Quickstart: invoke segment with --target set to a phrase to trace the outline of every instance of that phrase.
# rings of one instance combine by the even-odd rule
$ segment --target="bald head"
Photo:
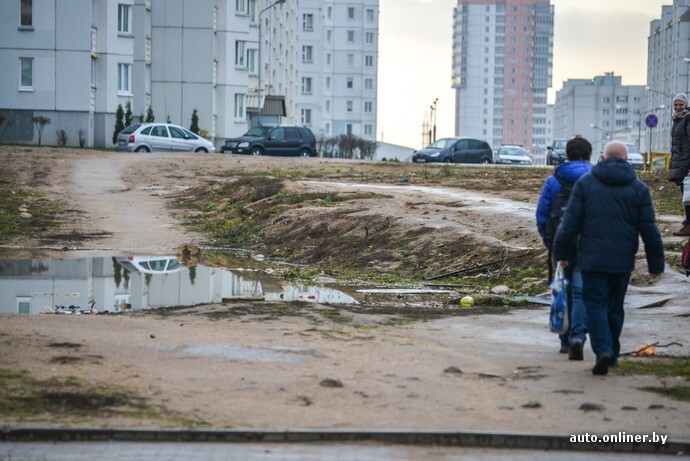
[[[614,158],[618,158],[623,160],[627,160],[627,150],[626,146],[622,143],[618,141],[613,141],[608,143],[605,147],[603,155],[605,159]]]

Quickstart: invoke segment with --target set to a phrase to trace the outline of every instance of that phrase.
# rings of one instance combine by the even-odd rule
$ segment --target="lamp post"
[[[261,126],[261,89],[262,85],[261,78],[261,73],[263,65],[261,53],[262,47],[262,21],[261,17],[263,13],[279,4],[283,4],[287,0],[276,0],[271,4],[260,11],[258,16],[259,20],[258,31],[258,59],[259,63],[258,74],[258,87],[257,89],[258,101],[257,120],[258,126]]]
[[[436,141],[436,107],[438,99],[439,98],[436,98],[431,106],[431,112],[433,120],[433,139],[432,143]]]

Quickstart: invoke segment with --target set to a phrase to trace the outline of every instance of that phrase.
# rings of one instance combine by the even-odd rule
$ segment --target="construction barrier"
[[[670,154],[665,152],[652,152],[650,153],[644,153],[645,171],[668,171],[670,164]],[[663,163],[663,169],[661,168]]]

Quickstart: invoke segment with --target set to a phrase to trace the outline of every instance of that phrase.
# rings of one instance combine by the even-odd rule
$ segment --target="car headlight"
[[[248,142],[242,142],[238,144],[239,149],[240,148],[245,148],[249,146]]]
[[[436,157],[440,156],[441,152],[435,152],[428,155],[431,157]]]

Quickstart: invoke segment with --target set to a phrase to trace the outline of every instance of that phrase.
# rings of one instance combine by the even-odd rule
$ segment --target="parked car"
[[[129,256],[125,257],[115,257],[116,262],[130,272],[139,272],[147,274],[167,274],[177,272],[185,268],[185,266],[181,265],[176,256]]]
[[[443,138],[438,140],[421,150],[413,153],[412,162],[417,162],[470,163],[490,164],[493,160],[493,153],[489,144],[484,141],[471,138],[460,137],[456,138]]]
[[[546,163],[548,165],[556,165],[564,163],[566,160],[566,151],[567,139],[557,139],[553,141],[552,145],[547,146]]]
[[[502,145],[496,152],[495,163],[500,164],[527,165],[532,165],[532,160],[528,152],[524,147],[515,145]]]
[[[308,157],[317,156],[316,139],[313,133],[309,128],[302,126],[292,126],[280,125],[275,127],[262,126],[253,128],[240,137],[226,140],[219,150],[223,153],[228,153],[257,155],[278,155]]]
[[[642,170],[644,167],[644,157],[635,144],[629,143],[624,143],[627,149],[628,153],[628,161],[635,169]]]
[[[215,152],[215,146],[208,140],[180,126],[166,123],[144,123],[129,125],[118,134],[116,146],[116,150],[122,152],[188,152],[211,153]]]

